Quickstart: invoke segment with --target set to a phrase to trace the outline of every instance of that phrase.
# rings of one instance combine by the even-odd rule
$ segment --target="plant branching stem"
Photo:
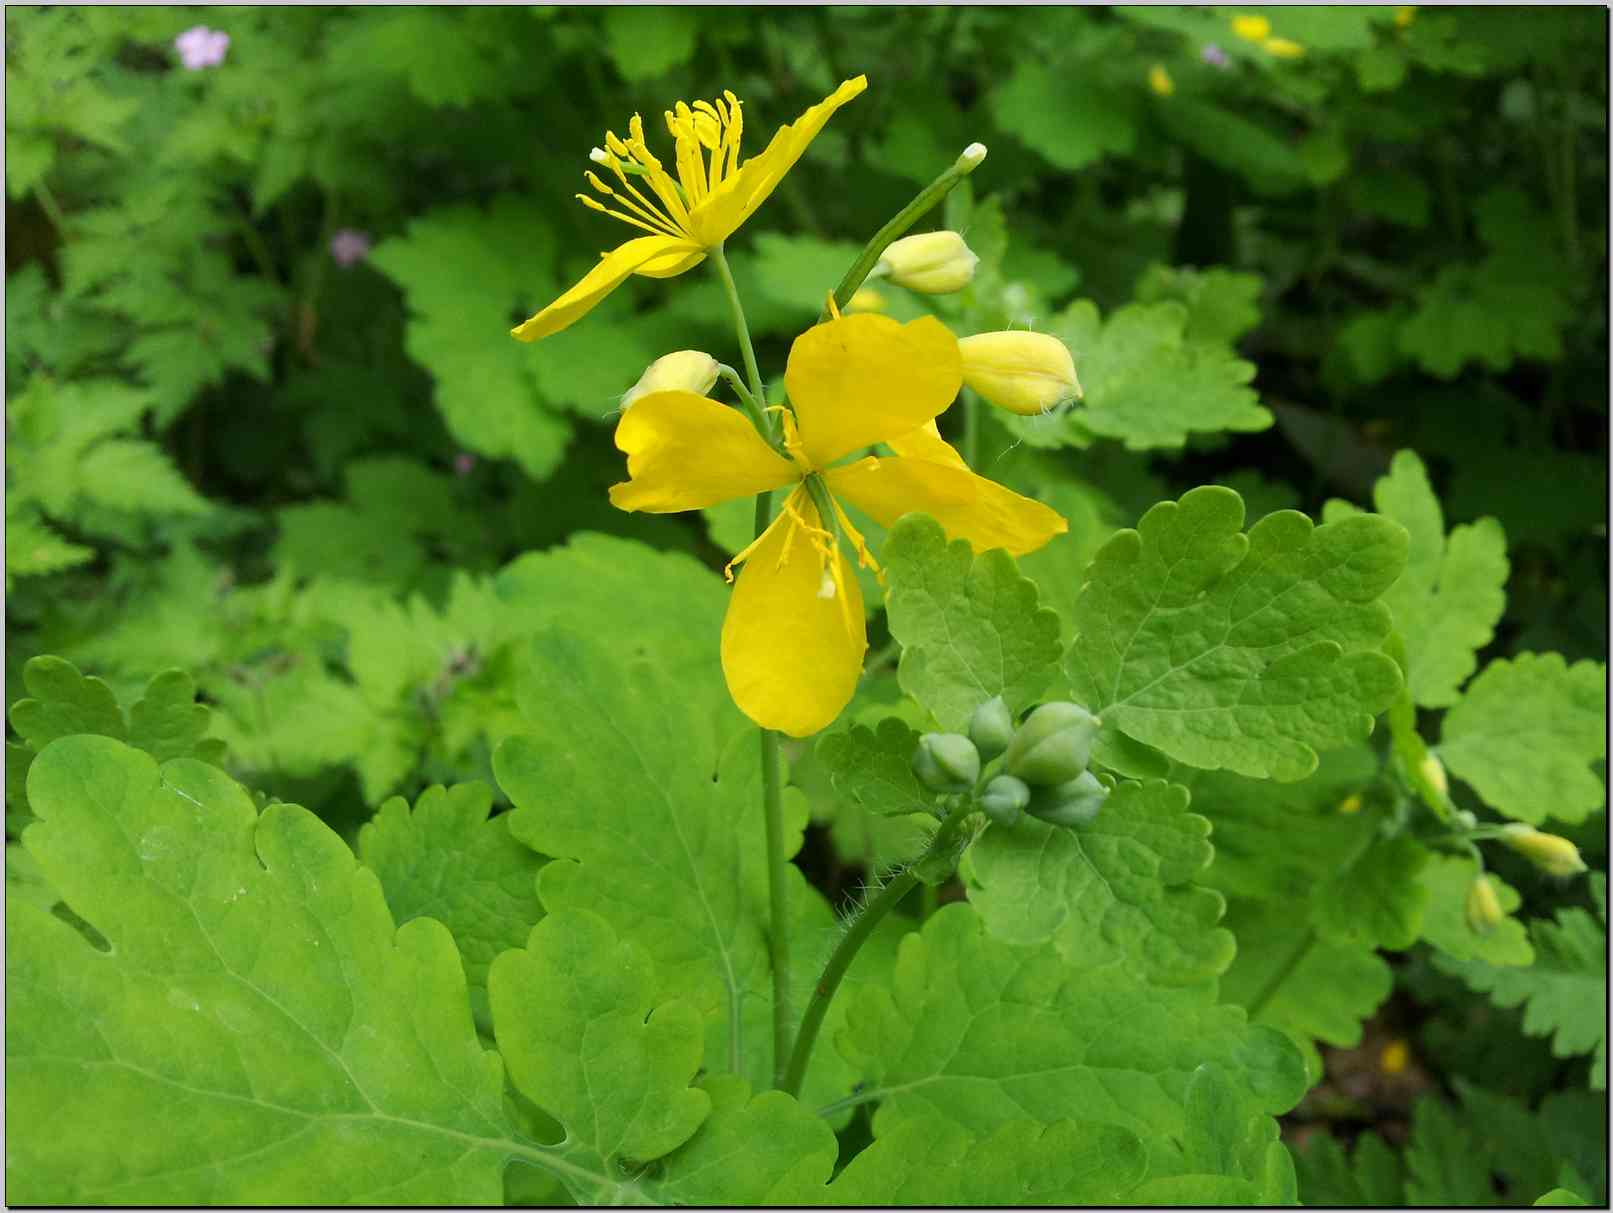
[[[834,291],[835,306],[843,309],[870,273],[887,247],[904,234],[925,214],[942,200],[954,186],[977,167],[986,154],[983,146],[975,144],[957,159],[954,164],[921,191],[907,206],[875,233]],[[829,316],[827,308],[820,314],[819,323],[826,321]]]
[[[824,1017],[841,982],[860,948],[880,922],[912,889],[918,880],[917,869],[927,861],[950,850],[973,807],[973,798],[962,796],[942,822],[925,851],[894,874],[856,913],[829,959],[813,990],[795,1038],[781,1089],[798,1098],[806,1071]]]
[[[759,733],[766,851],[769,891],[769,939],[773,994],[774,1083],[778,1086],[789,1044],[792,1013],[790,982],[790,943],[788,925],[787,872],[782,815],[782,766],[777,732],[763,728]],[[707,250],[726,292],[734,316],[736,332],[750,385],[753,423],[771,444],[775,439],[765,411],[765,393],[741,301],[721,244]],[[771,521],[771,492],[763,492],[756,497],[754,531],[759,539]]]

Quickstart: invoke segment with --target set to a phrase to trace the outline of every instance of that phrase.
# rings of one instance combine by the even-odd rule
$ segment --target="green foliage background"
[[[1606,871],[1607,15],[1600,8],[7,8],[7,891],[29,925],[22,983],[65,981],[79,1000],[67,1018],[111,1016],[91,964],[63,979],[50,965],[85,937],[137,959],[171,909],[148,881],[130,906],[96,885],[92,861],[127,862],[109,819],[82,812],[86,789],[225,884],[187,891],[220,914],[226,883],[264,897],[225,952],[287,910],[351,964],[342,980],[377,1039],[416,1040],[438,1086],[376,1097],[379,1057],[336,1073],[310,1052],[306,1092],[380,1117],[425,1118],[481,1143],[459,1159],[382,1133],[326,1143],[328,1163],[277,1189],[274,1165],[216,1187],[127,1187],[150,1159],[105,1158],[65,1189],[78,1132],[114,1140],[140,1126],[136,1103],[12,1113],[48,1115],[65,1154],[36,1157],[21,1200],[518,1200],[626,1191],[678,1201],[1524,1203],[1559,1188],[1605,1201],[1605,884],[1552,881],[1500,849],[1485,849],[1511,917],[1476,937],[1460,913],[1472,862],[1423,846],[1387,782],[1432,746],[1455,778],[1429,809],[1527,821],[1569,836]],[[916,801],[889,791],[931,717],[954,728],[986,686],[970,654],[1013,639],[1003,691],[1016,708],[1072,691],[1112,720],[1102,760],[1130,777],[1136,838],[986,836],[948,893],[967,900],[880,936],[851,973],[805,1107],[763,1086],[765,947],[751,747],[718,678],[716,570],[744,541],[750,506],[665,518],[613,511],[615,402],[651,360],[678,347],[735,360],[726,308],[706,273],[629,284],[583,323],[533,347],[508,338],[622,232],[570,199],[605,128],[732,88],[747,104],[747,149],[845,78],[867,72],[869,92],[842,111],[729,249],[765,368],[778,366],[864,240],[970,142],[991,148],[929,225],[958,228],[982,259],[966,292],[932,300],[880,285],[899,319],[933,310],[960,332],[1027,326],[1058,335],[1075,352],[1086,400],[1052,418],[981,417],[980,471],[1060,509],[1071,530],[1019,564],[947,557],[938,536],[897,528],[890,607],[871,581],[871,673],[845,719],[819,749],[792,754],[791,830],[805,840],[794,913],[821,940],[855,884],[914,849]],[[1235,594],[1241,545],[1288,562],[1306,602],[1332,610],[1348,693],[1248,719],[1239,746],[1176,711],[1211,687],[1106,662],[1103,636],[1174,527],[1193,519],[1231,547],[1202,575],[1208,612]],[[1051,1057],[1091,1057],[1094,1018],[1148,1012],[1158,1033],[1201,1038],[1208,1062],[1148,1054],[1105,1097],[1073,1078],[1042,1103],[988,1039],[950,1041],[937,1001],[957,989]],[[594,1107],[598,1136],[570,1139],[566,1161],[583,1177],[505,1165],[512,1116],[524,1142],[589,1109],[558,1040],[585,1019],[624,1057],[649,1057],[637,1076],[661,1123]],[[575,771],[558,791],[543,748],[597,750],[617,719],[654,740],[648,770],[697,780],[649,822]],[[155,1052],[142,1064],[165,1080],[262,1088],[280,1027],[264,1001],[241,1007],[266,1052],[229,1071],[221,1043],[177,1076]],[[706,851],[665,888],[619,869],[619,855],[709,830]],[[252,866],[183,823],[150,759],[268,863]],[[186,939],[126,979],[156,972],[204,998],[213,961]],[[176,1111],[175,1150],[188,1134],[275,1135],[214,1105]],[[230,34],[219,66],[184,71],[173,39],[198,23]],[[418,1159],[396,1188],[345,1186],[340,1151],[366,1149],[365,1168]],[[1313,569],[1332,544],[1385,572],[1341,591]],[[94,1043],[14,1013],[7,1044],[50,1042],[68,1057]],[[1231,19],[1264,12],[1297,60],[1235,36]],[[644,687],[681,704],[677,730],[637,715]],[[1017,625],[977,604],[997,592],[1046,609]],[[903,581],[902,568],[944,567],[947,601]],[[711,1188],[710,1159],[750,1150],[754,1164]],[[1254,636],[1245,677],[1264,677],[1285,657]],[[345,228],[369,237],[368,254],[339,264],[331,240]],[[148,1026],[193,1030],[156,994]],[[478,1045],[498,1042],[512,1087],[489,1073]],[[454,1021],[456,948],[473,1017]],[[1374,1062],[1390,1040],[1414,1057],[1408,1072]],[[269,992],[296,992],[292,969],[262,976]],[[331,1006],[298,1005],[299,1022],[327,1022]]]

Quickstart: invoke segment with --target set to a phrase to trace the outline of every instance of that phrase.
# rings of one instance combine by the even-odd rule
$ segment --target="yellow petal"
[[[928,460],[968,470],[968,465],[955,448],[941,438],[935,421],[931,420],[915,430],[898,438],[885,440],[896,455]]]
[[[805,111],[794,123],[780,128],[762,152],[746,161],[689,213],[689,230],[703,246],[710,247],[721,242],[741,226],[767,198],[836,111],[866,89],[866,76],[859,76],[845,82],[821,102]]]
[[[806,491],[798,489],[743,566],[729,604],[722,633],[721,656],[727,684],[736,705],[757,724],[800,738],[817,732],[831,723],[851,699],[857,684],[867,646],[862,594],[850,564],[837,548],[827,562],[807,529],[822,525]]]
[[[784,382],[798,422],[805,451],[813,466],[821,469],[843,455],[876,442],[906,435],[944,411],[957,395],[962,381],[957,338],[934,317],[923,317],[905,325],[883,315],[861,314],[842,317],[808,330],[792,344]]]
[[[653,278],[670,278],[683,273],[702,262],[707,254],[702,250],[689,251],[683,246],[664,255],[657,257],[634,271],[637,275]]]
[[[951,539],[966,538],[977,551],[1000,547],[1017,556],[1036,550],[1068,527],[1059,512],[955,465],[911,457],[869,458],[822,473],[825,483],[835,495],[850,501],[887,528],[908,512],[925,512],[936,518]]]
[[[661,391],[639,398],[618,422],[615,444],[628,455],[629,481],[611,486],[610,499],[617,507],[628,511],[671,512],[701,508],[736,498],[770,490],[799,479],[799,470],[771,450],[743,414],[709,399],[684,391]]]
[[[512,335],[521,341],[532,342],[565,329],[592,309],[629,276],[648,264],[674,256],[687,257],[691,250],[690,242],[668,236],[645,236],[628,241],[605,254],[583,279],[542,310],[512,330]]]

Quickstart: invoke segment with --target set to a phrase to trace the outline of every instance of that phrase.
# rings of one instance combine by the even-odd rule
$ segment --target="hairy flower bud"
[[[1586,871],[1587,867],[1574,843],[1563,837],[1539,831],[1531,826],[1519,823],[1513,823],[1504,827],[1499,838],[1508,848],[1522,855],[1547,875],[1559,877],[1570,877]]]
[[[685,391],[700,395],[706,394],[714,385],[719,373],[719,364],[711,355],[695,350],[680,350],[663,356],[654,361],[643,373],[636,384],[623,395],[620,405],[624,412],[643,396],[662,391]]]
[[[1054,787],[1035,789],[1026,810],[1033,815],[1054,825],[1071,826],[1087,824],[1096,819],[1111,790],[1089,771],[1084,771],[1076,778]]]
[[[912,759],[912,770],[922,784],[933,792],[954,793],[971,789],[980,776],[980,754],[968,737],[957,734],[923,734]]]
[[[1032,799],[1031,789],[1022,781],[1010,775],[998,775],[988,782],[980,798],[980,805],[993,821],[1006,827],[1015,825]]]
[[[1474,932],[1483,935],[1489,934],[1505,917],[1492,881],[1485,875],[1481,873],[1472,881],[1466,898],[1465,909],[1467,923]]]
[[[1101,722],[1082,706],[1066,702],[1052,702],[1036,708],[1015,734],[1007,750],[1004,770],[1032,785],[1050,787],[1073,781],[1087,766]]]
[[[1035,415],[1048,411],[1056,405],[1083,395],[1071,353],[1061,341],[1051,335],[1019,330],[977,334],[959,339],[963,382],[990,403],[1021,415]]]
[[[878,263],[890,281],[914,291],[927,294],[948,294],[961,290],[972,281],[979,258],[966,244],[959,232],[937,231],[905,237],[894,242],[886,248]]]
[[[1001,696],[995,696],[978,706],[972,716],[969,726],[969,736],[976,746],[984,760],[989,761],[1007,749],[1014,735],[1014,722],[1013,717]]]

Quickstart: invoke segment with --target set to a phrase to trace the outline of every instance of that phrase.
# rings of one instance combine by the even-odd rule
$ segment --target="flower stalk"
[[[958,796],[923,853],[893,874],[853,917],[815,985],[798,1029],[781,1086],[786,1093],[798,1098],[822,1022],[840,984],[860,948],[880,922],[918,883],[920,871],[928,864],[952,851],[966,820],[975,808],[972,795]]]
[[[789,1044],[792,1015],[786,867],[782,813],[782,765],[778,732],[763,727],[759,731],[766,855],[769,893],[769,944],[773,991],[774,1084],[779,1085]],[[733,312],[737,336],[750,385],[749,412],[760,433],[771,445],[776,440],[765,409],[765,393],[741,300],[721,242],[709,251]],[[754,529],[758,540],[771,524],[772,492],[768,491],[756,495]]]

